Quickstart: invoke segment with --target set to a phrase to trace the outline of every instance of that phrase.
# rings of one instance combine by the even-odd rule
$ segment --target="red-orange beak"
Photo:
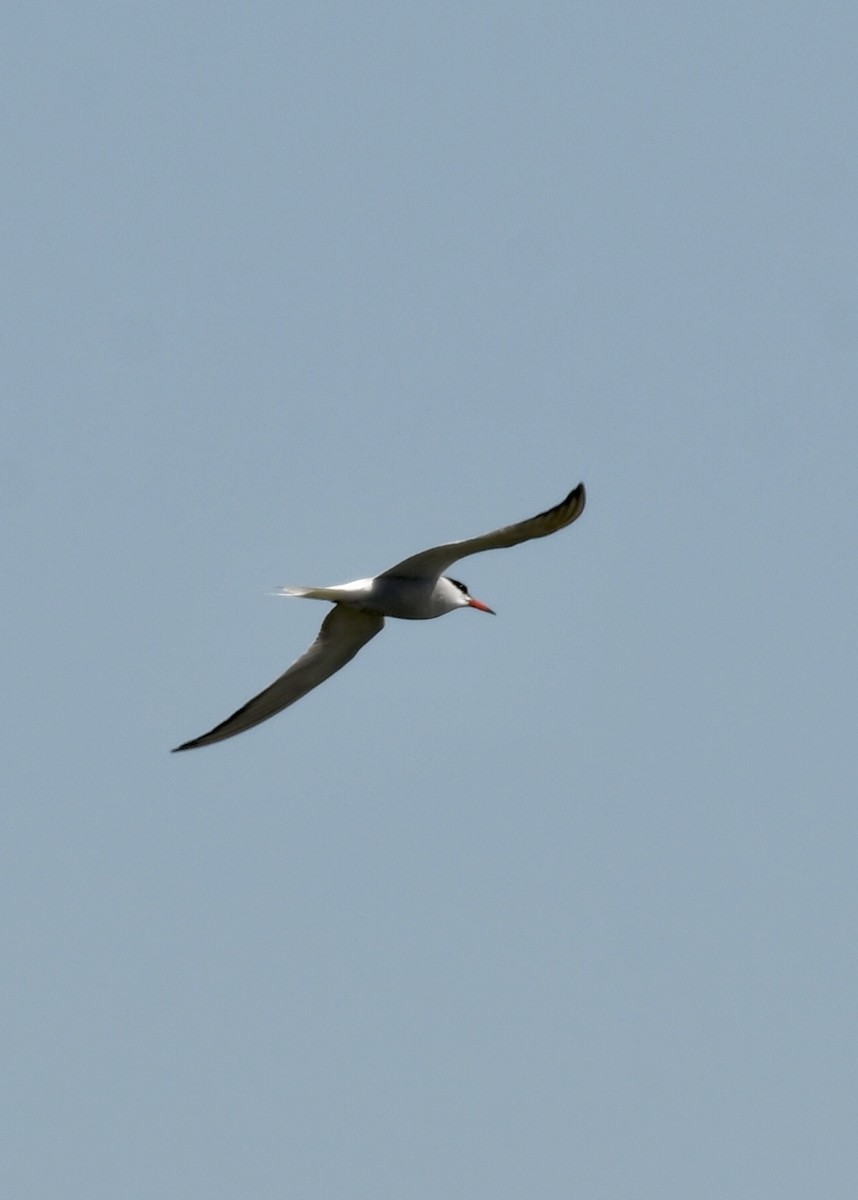
[[[496,615],[492,609],[482,602],[469,596],[468,601],[469,606],[473,607],[481,611]]]

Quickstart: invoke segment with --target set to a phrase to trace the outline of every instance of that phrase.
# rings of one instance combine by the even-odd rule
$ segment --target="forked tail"
[[[342,597],[342,589],[332,588],[288,587],[283,587],[276,590],[273,594],[282,596],[308,598],[336,602]]]

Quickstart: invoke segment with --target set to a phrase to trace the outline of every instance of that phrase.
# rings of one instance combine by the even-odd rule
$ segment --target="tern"
[[[270,685],[210,731],[175,748],[178,752],[218,742],[250,729],[299,700],[347,664],[383,628],[385,617],[413,620],[432,619],[467,606],[491,614],[495,611],[469,594],[466,585],[443,574],[454,563],[467,556],[493,549],[506,548],[555,533],[574,522],[584,510],[586,495],[583,483],[579,483],[561,503],[531,518],[492,531],[481,536],[435,546],[403,560],[380,575],[332,587],[284,587],[274,594],[328,601],[335,605],[325,618],[318,635],[310,648]]]

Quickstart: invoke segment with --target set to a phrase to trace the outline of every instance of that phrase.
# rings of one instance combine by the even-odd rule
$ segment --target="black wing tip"
[[[172,748],[171,753],[175,753],[201,747],[223,739],[223,737],[215,738],[211,736],[217,731],[217,726],[214,730]]]
[[[583,482],[579,482],[577,486],[571,490],[569,494],[566,498],[557,508],[565,510],[570,514],[567,519],[566,523],[570,524],[576,520],[584,510],[586,503],[586,490]]]
[[[214,737],[210,735],[216,731],[212,730],[210,734],[205,734],[173,748],[170,753],[177,753],[213,744],[235,735],[229,734]]]
[[[558,528],[565,528],[579,518],[586,505],[586,490],[583,482],[579,482],[560,503],[540,514],[535,519],[558,516],[562,514],[562,523]]]
[[[175,753],[195,748],[197,744],[197,740],[192,740],[172,748],[171,753]]]

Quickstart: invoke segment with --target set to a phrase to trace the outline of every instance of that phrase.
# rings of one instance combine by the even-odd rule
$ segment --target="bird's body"
[[[383,616],[408,620],[432,619],[469,604],[462,601],[463,592],[454,582],[446,578],[403,578],[384,574],[379,576],[325,588],[283,588],[277,594],[330,601],[350,610],[376,613]],[[469,606],[484,608],[479,601]]]
[[[465,606],[492,613],[488,606],[470,596],[465,585],[442,574],[450,565],[464,557],[490,549],[504,548],[553,533],[572,523],[583,511],[586,499],[584,484],[579,484],[559,505],[534,517],[471,539],[435,546],[400,562],[380,575],[330,587],[283,587],[278,594],[327,601],[335,606],[325,619],[315,642],[285,673],[226,720],[207,733],[175,748],[182,751],[229,738],[259,723],[300,699],[351,660],[357,652],[383,628],[385,617],[409,620],[433,619]]]

